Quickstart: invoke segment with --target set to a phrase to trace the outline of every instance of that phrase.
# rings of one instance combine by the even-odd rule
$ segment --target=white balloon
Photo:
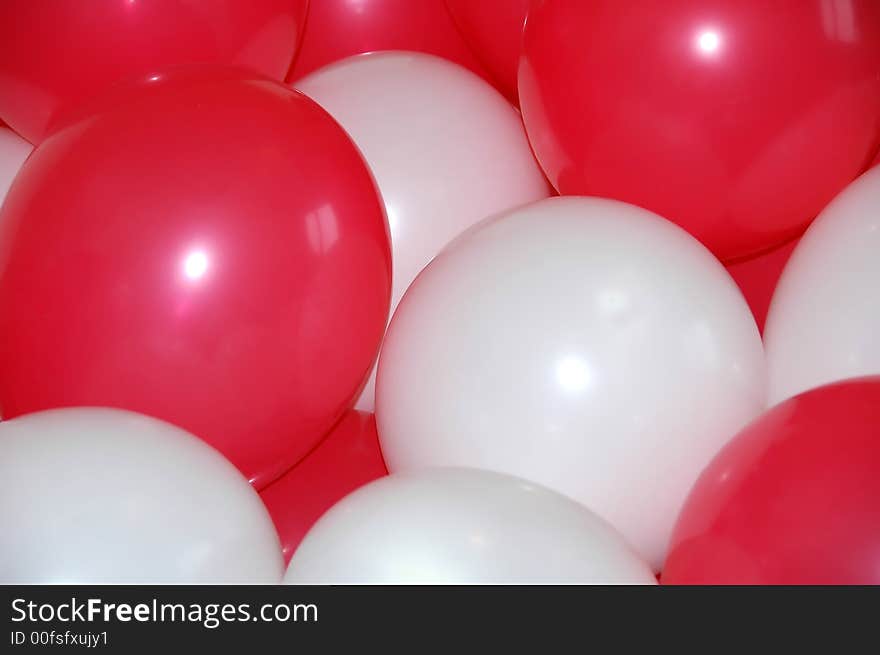
[[[0,127],[0,207],[2,207],[3,201],[14,178],[25,161],[32,151],[33,146],[6,127]]]
[[[768,314],[764,337],[767,356],[770,402],[777,403],[808,389],[847,378],[880,373],[880,167],[875,167],[853,182],[832,201],[815,220],[797,245],[777,285]]]
[[[210,446],[188,433],[162,421],[118,409],[72,408],[45,411],[19,417],[0,423],[0,523],[4,532],[0,544],[0,580],[3,584],[194,583],[278,583],[284,572],[279,541],[268,513],[257,495],[237,469]]]
[[[441,468],[382,478],[362,487],[331,508],[311,529],[294,554],[283,581],[289,584],[523,584],[533,583],[628,584],[656,584],[651,568],[639,559],[613,529],[580,504],[540,486],[506,475],[472,469]]]
[[[0,210],[2,210],[4,200],[13,180],[23,164],[32,151],[34,147],[7,127],[0,127]],[[2,214],[0,214],[0,221],[2,221]]]
[[[383,454],[391,472],[427,466],[459,465],[498,470],[533,480],[579,500],[615,526],[654,567],[660,567],[676,515],[692,483],[719,448],[765,406],[763,347],[749,308],[727,271],[704,247],[679,227],[645,210],[609,199],[564,197],[545,200],[484,222],[452,242],[420,275],[407,292],[389,326],[379,364],[377,418]]]
[[[549,196],[550,188],[533,156],[518,112],[492,87],[470,71],[436,56],[407,52],[381,52],[351,57],[323,68],[296,82],[296,88],[316,101],[342,125],[361,150],[374,175],[383,198],[391,234],[393,261],[392,314],[401,296],[420,270],[451,240],[469,226],[490,215]],[[374,405],[375,368],[355,407],[372,412]]]

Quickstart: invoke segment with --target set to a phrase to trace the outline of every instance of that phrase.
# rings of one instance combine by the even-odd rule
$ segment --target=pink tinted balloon
[[[165,74],[161,78],[118,88],[112,96],[101,97],[83,117],[43,141],[20,171],[0,212],[0,412],[4,418],[55,407],[108,406],[140,412],[180,426],[215,446],[259,488],[285,472],[314,446],[352,403],[374,359],[386,323],[390,290],[390,247],[382,205],[369,170],[348,135],[317,104],[282,84],[239,69],[206,67]]]
[[[348,494],[363,485],[388,473],[380,450],[374,414],[350,410],[318,446],[290,471],[262,491],[261,496],[274,522],[282,543],[284,559],[288,562],[299,543],[314,523],[331,507]]]
[[[201,62],[236,65],[282,81],[290,66],[305,17],[308,0],[214,0],[194,2],[189,0],[53,0],[47,3],[36,0],[1,0],[0,5],[0,117],[28,140],[37,144],[52,127],[51,121],[58,111],[84,100],[123,78],[144,76],[172,66]]]
[[[786,263],[800,239],[795,239],[780,247],[752,258],[727,265],[727,269],[742,292],[755,318],[758,328],[763,332],[764,325],[772,296]]]
[[[295,81],[316,69],[349,56],[380,50],[407,50],[434,54],[466,67],[483,76],[482,69],[456,29],[444,5],[442,0],[315,0],[311,4],[301,47],[287,81]]]
[[[446,0],[446,4],[460,32],[479,60],[489,73],[498,88],[515,105],[519,104],[517,92],[517,72],[521,51],[523,27],[530,0]]]

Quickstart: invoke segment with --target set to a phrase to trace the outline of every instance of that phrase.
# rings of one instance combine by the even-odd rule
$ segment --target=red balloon
[[[785,244],[761,255],[726,265],[727,269],[741,290],[752,311],[759,329],[762,333],[771,300],[778,281],[787,262],[798,242],[799,237]]]
[[[518,105],[517,82],[517,71],[521,52],[523,27],[530,0],[446,0],[446,4],[459,30],[484,67],[490,74],[498,87],[512,103]]]
[[[844,381],[809,391],[774,407],[736,436],[711,462],[693,487],[676,524],[662,578],[665,584],[880,584],[880,376]]]
[[[0,217],[0,407],[4,419],[52,407],[92,405],[119,407],[155,416],[187,429],[219,449],[260,488],[304,456],[351,405],[375,357],[386,322],[390,298],[390,249],[383,209],[369,171],[346,133],[315,102],[281,84],[240,70],[212,69],[179,71],[125,89],[96,103],[101,107],[47,138],[32,154],[10,189]]]
[[[334,504],[359,487],[387,474],[387,470],[380,450],[374,414],[351,410],[346,414],[329,435],[304,459],[290,471],[262,491],[261,496],[275,524],[282,542],[284,558],[288,562],[299,543],[315,522]]]
[[[321,0],[312,2],[301,48],[287,80],[294,81],[325,65],[350,56],[380,50],[410,50],[436,55],[466,67],[482,75],[479,65],[455,28],[442,0]]]
[[[519,71],[519,93],[525,124],[536,154],[550,180],[562,194],[598,195],[618,199],[647,208],[683,226],[725,261],[763,252],[796,236],[817,213],[864,168],[880,142],[880,2],[873,0],[674,0],[629,3],[616,0],[547,0],[532,5],[524,31],[523,57]]]
[[[282,80],[290,66],[305,18],[308,0],[212,0],[200,3],[189,0],[53,0],[48,4],[32,0],[3,0],[0,4],[0,116],[25,138],[37,144],[51,128],[52,117],[60,110],[94,95],[122,78],[146,76],[171,66],[200,62],[237,65]]]

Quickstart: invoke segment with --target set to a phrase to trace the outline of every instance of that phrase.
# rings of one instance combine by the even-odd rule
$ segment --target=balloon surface
[[[681,0],[629,3],[616,0],[548,0],[532,5],[524,32],[524,47],[518,82],[523,118],[538,159],[560,193],[611,197],[653,210],[685,228],[725,261],[765,251],[796,236],[845,185],[862,172],[880,143],[880,4],[874,0],[779,0],[771,3],[737,0]]]
[[[405,50],[423,52],[444,58],[482,74],[480,66],[456,29],[441,0],[318,0],[311,3],[304,39],[288,79],[294,81],[323,66],[354,55],[383,50]]]
[[[362,152],[375,177],[383,199],[390,228],[393,254],[392,312],[412,280],[447,243],[465,229],[489,215],[548,196],[550,188],[533,157],[518,114],[489,84],[459,67],[427,54],[394,52],[372,54],[348,59],[318,71],[297,83],[296,87],[323,106],[346,130]],[[370,411],[374,406],[374,374],[358,399],[357,408]]]
[[[274,522],[281,539],[284,557],[287,562],[303,537],[322,514],[345,496],[359,487],[387,474],[379,445],[374,416],[366,412],[349,411],[320,444],[290,471],[264,489],[260,494]]]
[[[784,270],[770,306],[765,332],[770,402],[775,403],[811,388],[846,378],[880,373],[880,168],[873,168],[855,181],[824,210],[801,239]]]
[[[131,412],[98,408],[72,408],[35,413],[0,423],[0,519],[4,528],[0,545],[0,581],[4,584],[169,584],[278,583],[284,570],[279,545],[271,520],[254,489],[227,460],[196,437],[169,424]]]
[[[0,414],[5,418],[53,407],[88,405],[120,407],[164,419],[192,432],[220,450],[260,488],[291,467],[314,446],[354,401],[375,357],[386,322],[390,289],[390,249],[382,207],[369,170],[343,130],[314,102],[278,83],[235,70],[195,69],[148,80],[100,101],[99,107],[45,141],[26,162],[7,197],[0,220]]]
[[[798,242],[797,238],[770,251],[751,258],[726,265],[727,270],[739,287],[751,309],[759,330],[763,330],[772,296],[784,268]]]
[[[213,0],[204,3],[187,0],[151,0],[147,2],[128,0],[52,0],[51,9],[34,0],[4,0],[0,5],[0,117],[30,142],[39,143],[50,129],[58,111],[87,99],[121,79],[158,73],[171,66],[195,63],[228,64],[242,67],[282,81],[290,66],[305,19],[308,0]]]
[[[880,584],[880,512],[877,501],[880,496],[880,376],[846,381],[809,391],[775,407],[740,433],[714,458],[693,488],[677,522],[662,579],[664,584]]]
[[[530,0],[445,0],[456,25],[466,41],[502,92],[513,104],[518,104],[517,83],[517,73],[521,52],[523,28]]]
[[[394,475],[370,483],[342,500],[320,519],[298,547],[283,579],[286,584],[516,584],[543,583],[588,584],[656,584],[650,568],[640,560],[613,529],[580,504],[531,482],[487,471],[449,468]]]
[[[32,145],[7,128],[0,126],[0,208],[2,208],[4,199],[15,177],[23,164],[33,149]]]
[[[541,483],[581,502],[613,524],[655,568],[662,562],[674,519],[692,482],[721,445],[764,408],[764,364],[760,337],[745,301],[721,264],[693,238],[667,220],[633,206],[599,198],[551,198],[507,213],[477,225],[444,249],[412,284],[391,321],[380,357],[377,390],[377,420],[382,450],[390,472],[440,465],[461,465],[502,471]]]

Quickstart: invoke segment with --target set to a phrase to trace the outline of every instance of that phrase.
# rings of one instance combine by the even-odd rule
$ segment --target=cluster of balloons
[[[874,0],[670,0],[661,4],[594,0],[218,0],[208,3],[55,0],[50,22],[40,1],[5,0],[0,9],[0,250],[0,581],[24,583],[593,583],[668,584],[880,583],[880,172],[880,5]]]

